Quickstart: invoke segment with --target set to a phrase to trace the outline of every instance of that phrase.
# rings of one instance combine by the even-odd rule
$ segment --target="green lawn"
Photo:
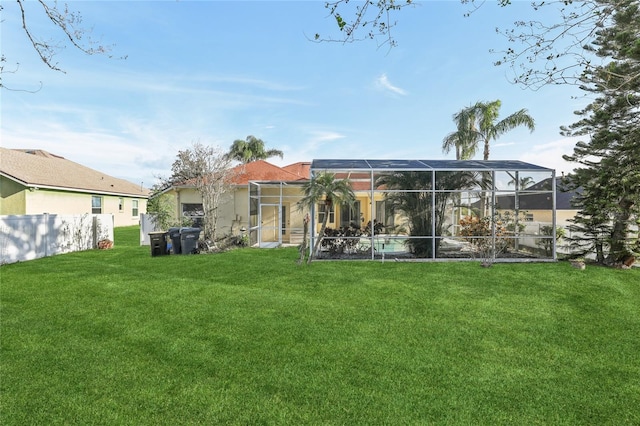
[[[149,247],[138,247],[138,228],[116,229],[116,247],[111,250],[69,254],[1,267],[1,318],[0,423],[4,425],[235,424],[465,424],[538,424],[623,425],[640,424],[640,270],[614,270],[590,266],[582,272],[566,264],[500,264],[485,269],[475,263],[321,262],[298,266],[296,248],[264,250],[246,249],[213,255],[151,257]]]

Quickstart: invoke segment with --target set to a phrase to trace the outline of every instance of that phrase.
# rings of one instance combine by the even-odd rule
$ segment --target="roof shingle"
[[[247,185],[249,181],[277,181],[288,182],[308,179],[309,174],[302,176],[288,170],[287,169],[288,166],[282,168],[262,160],[258,160],[245,164],[241,164],[233,168],[233,175],[232,182],[236,185]],[[294,169],[296,172],[301,168],[295,165]]]
[[[145,198],[149,196],[149,191],[141,186],[122,179],[116,178],[42,150],[21,150],[0,148],[0,173],[8,178],[27,186],[36,186],[55,189],[94,193],[99,193],[123,195]]]

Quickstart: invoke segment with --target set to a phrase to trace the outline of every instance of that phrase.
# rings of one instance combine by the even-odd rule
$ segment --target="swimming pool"
[[[406,245],[407,238],[397,237],[382,235],[376,235],[373,240],[375,253],[407,253],[409,251]],[[361,250],[371,249],[371,237],[362,237],[360,240],[360,244]]]

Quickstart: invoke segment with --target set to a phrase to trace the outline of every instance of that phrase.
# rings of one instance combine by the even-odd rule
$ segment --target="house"
[[[517,161],[390,160],[313,160],[313,163],[298,163],[281,168],[262,160],[238,166],[233,171],[233,189],[219,208],[218,235],[248,233],[251,246],[274,247],[283,244],[299,244],[302,239],[305,213],[310,213],[313,232],[310,243],[314,240],[324,218],[327,217],[327,227],[332,229],[328,242],[334,241],[339,256],[351,255],[358,257],[383,258],[386,252],[406,255],[408,246],[412,246],[418,256],[432,259],[469,257],[467,238],[459,234],[458,217],[479,201],[479,194],[486,193],[497,198],[512,195],[517,191],[509,187],[509,179],[525,174],[543,186],[518,193],[518,200],[523,196],[542,196],[546,200],[544,208],[553,221],[555,210],[554,188],[544,186],[545,179],[553,179],[554,170]],[[326,213],[322,202],[308,210],[297,208],[303,194],[303,185],[316,175],[324,172],[334,173],[337,179],[347,179],[355,193],[355,202],[351,205],[335,205]],[[189,216],[196,219],[203,214],[201,198],[193,185],[176,185],[165,190],[175,201],[176,216]],[[414,217],[402,209],[391,212],[389,197],[404,197],[409,203],[419,199],[422,222],[429,224],[418,229]],[[457,180],[473,174],[480,175],[493,175],[499,187],[486,191],[479,183],[470,181],[459,188]],[[385,177],[415,178],[420,187],[389,188],[378,182]],[[537,253],[508,253],[512,258],[540,258]],[[552,238],[543,236],[532,236],[533,247]],[[544,259],[555,258],[555,251],[541,254]],[[370,224],[376,224],[374,233],[370,233]],[[329,246],[325,251],[331,253]]]
[[[122,179],[115,178],[99,171],[84,166],[43,150],[17,149],[0,148],[0,215],[57,214],[112,214],[114,218],[114,226],[123,226],[138,225],[140,213],[145,213],[149,194],[147,189]]]
[[[524,215],[526,222],[537,222],[552,223],[553,203],[552,196],[554,192],[544,192],[552,189],[552,178],[548,178],[527,187],[519,192],[518,201],[518,208]],[[570,223],[569,220],[574,218],[578,211],[578,209],[572,205],[572,200],[576,196],[576,192],[567,190],[563,181],[564,177],[555,177],[555,197],[556,221],[559,226],[567,227]],[[515,200],[514,195],[509,195],[500,195],[496,197],[497,206],[500,211],[515,210]]]
[[[243,229],[249,233],[251,244],[263,247],[270,247],[282,244],[299,244],[302,240],[304,215],[311,212],[301,210],[298,206],[298,202],[302,197],[302,185],[310,179],[311,162],[300,162],[280,167],[263,160],[237,165],[231,171],[232,190],[219,208],[217,228],[218,236],[229,235],[238,235]],[[367,174],[346,174],[338,172],[336,178],[348,178],[357,197],[353,207],[337,206],[329,212],[327,226],[334,229],[349,227],[352,223],[364,226],[372,219],[368,208],[371,189]],[[162,193],[170,196],[175,210],[175,217],[187,217],[196,226],[201,226],[203,213],[202,199],[194,185],[188,182],[167,187]],[[393,224],[393,218],[386,216],[381,193],[376,195],[376,219],[382,223]],[[319,217],[324,214],[320,205],[315,211]],[[315,220],[315,226],[319,231],[321,220]]]
[[[245,164],[241,164],[231,169],[231,190],[219,208],[217,230],[218,236],[239,234],[241,229],[249,229],[258,225],[250,222],[249,195],[250,190],[265,197],[273,190],[276,198],[262,206],[261,222],[264,229],[264,239],[287,243],[298,232],[286,224],[302,222],[302,217],[294,205],[300,198],[299,186],[309,178],[310,163],[302,162],[280,167],[263,160],[258,160]],[[202,198],[192,183],[186,182],[168,187],[161,193],[169,195],[173,204],[176,218],[183,217],[191,219],[192,223],[197,226],[201,224],[203,213]],[[258,208],[256,203],[251,209]]]
[[[299,244],[302,239],[304,214],[309,212],[300,210],[297,203],[302,197],[302,185],[310,179],[311,162],[300,162],[280,167],[263,160],[259,160],[234,167],[231,171],[232,190],[220,208],[217,227],[218,235],[238,235],[242,228],[249,233],[251,244],[263,247],[269,247],[281,244]],[[347,227],[351,224],[360,223],[363,227],[370,219],[369,210],[359,206],[369,205],[368,199],[371,188],[366,175],[336,173],[338,179],[349,178],[353,189],[358,198],[352,207],[338,206],[329,213],[327,226],[333,229]],[[171,186],[161,193],[171,196],[176,217],[187,217],[196,226],[201,226],[203,214],[202,198],[193,184],[188,182]],[[382,195],[378,194],[375,200],[382,201]],[[319,221],[316,221],[316,228],[320,228]],[[316,210],[323,208],[321,203]]]

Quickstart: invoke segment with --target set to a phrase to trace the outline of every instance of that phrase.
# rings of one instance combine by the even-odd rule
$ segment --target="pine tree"
[[[579,211],[570,230],[577,235],[571,238],[572,246],[581,250],[583,254],[595,252],[597,261],[606,264],[619,263],[629,256],[638,254],[638,223],[640,215],[640,9],[637,1],[627,0],[619,2],[608,0],[601,2],[614,9],[611,22],[598,31],[593,45],[586,48],[609,62],[584,73],[582,89],[596,96],[595,100],[582,111],[576,113],[584,118],[563,130],[564,135],[585,136],[585,140],[578,142],[572,155],[564,157],[568,160],[579,163],[580,167],[569,178],[570,189],[578,189],[579,193],[574,202]]]

